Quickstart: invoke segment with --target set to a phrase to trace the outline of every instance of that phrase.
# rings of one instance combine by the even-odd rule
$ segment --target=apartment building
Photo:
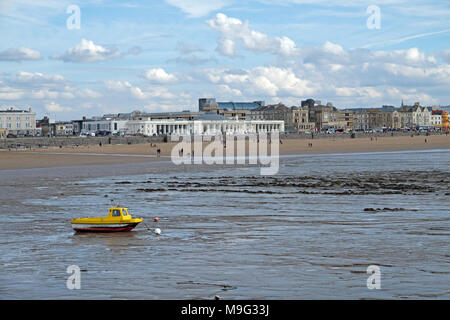
[[[21,110],[15,109],[11,107],[5,110],[0,110],[0,129],[6,129],[7,134],[11,133],[17,135],[34,135],[36,128],[36,115],[30,107],[28,110]]]

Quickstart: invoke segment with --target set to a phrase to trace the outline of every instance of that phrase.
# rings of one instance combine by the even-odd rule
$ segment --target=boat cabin
[[[117,207],[112,207],[110,208],[109,209],[109,217],[116,218],[120,218],[123,220],[131,219],[131,215],[128,212],[127,208]]]

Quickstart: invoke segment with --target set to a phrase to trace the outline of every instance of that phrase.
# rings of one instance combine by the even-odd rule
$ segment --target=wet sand
[[[162,161],[170,161],[171,150],[177,145],[175,141],[170,143],[118,145],[88,146],[53,148],[24,150],[0,150],[0,170],[7,170],[33,168],[43,168],[85,165],[117,164]],[[345,138],[309,139],[282,139],[279,148],[280,155],[307,154],[345,153],[364,152],[381,152],[434,149],[450,149],[450,136],[444,135],[433,135],[429,136],[408,136],[386,137],[360,138],[355,139]],[[159,148],[161,157],[156,156]],[[270,145],[267,146],[270,154]],[[204,142],[204,147],[209,144]]]
[[[219,294],[224,300],[249,299],[449,299],[450,293],[448,287],[450,271],[448,244],[449,230],[448,203],[450,150],[442,151],[368,153],[333,155],[286,156],[280,159],[280,173],[276,176],[262,176],[258,167],[175,166],[169,161],[59,167],[0,171],[0,210],[5,213],[4,228],[0,228],[0,244],[3,249],[0,259],[0,298],[10,299],[212,299]],[[91,215],[103,215],[112,202],[126,205],[134,216],[142,217],[150,227],[154,217],[158,216],[162,234],[158,237],[141,225],[131,232],[120,234],[79,234],[72,231],[70,219]],[[382,290],[368,290],[367,285],[367,268],[370,264],[381,267]],[[81,268],[81,290],[70,290],[66,287],[67,269],[72,264]]]

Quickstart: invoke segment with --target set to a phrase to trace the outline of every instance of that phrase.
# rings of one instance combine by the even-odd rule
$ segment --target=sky
[[[255,0],[251,1],[223,0],[168,0],[162,1],[92,0],[0,0],[0,109],[11,107],[22,109],[32,108],[40,119],[46,115],[55,120],[69,120],[137,110],[151,112],[198,110],[198,99],[215,97],[219,101],[247,101],[264,100],[266,104],[282,103],[288,106],[298,106],[302,100],[313,98],[325,103],[330,102],[338,108],[394,106],[419,102],[423,105],[450,105],[450,1],[385,0],[375,1],[341,0]]]

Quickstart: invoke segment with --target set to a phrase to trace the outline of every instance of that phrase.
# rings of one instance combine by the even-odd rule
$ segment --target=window
[[[112,216],[116,217],[121,215],[120,212],[120,210],[116,209],[114,211],[113,209]]]
[[[128,209],[123,209],[122,212],[124,216],[128,215],[127,210]]]
[[[20,122],[17,122],[16,124],[16,128],[20,128]]]

